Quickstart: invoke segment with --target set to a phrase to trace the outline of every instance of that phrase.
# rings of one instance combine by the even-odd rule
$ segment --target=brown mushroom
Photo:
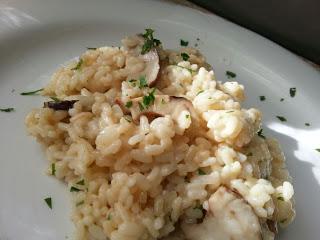
[[[249,240],[262,240],[260,221],[252,208],[244,199],[227,188],[222,186],[209,198],[209,209],[202,223],[200,224],[192,224],[182,223],[182,228],[187,240],[216,240],[227,239],[240,240],[244,239]]]
[[[73,107],[74,103],[78,101],[79,100],[65,100],[63,101],[52,101],[44,102],[44,108],[50,108],[54,110],[62,110],[67,111],[71,108]]]

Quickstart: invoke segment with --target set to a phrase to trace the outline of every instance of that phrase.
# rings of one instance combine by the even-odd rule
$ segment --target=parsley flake
[[[258,97],[260,98],[260,101],[265,101],[267,99],[265,98],[267,97],[263,96]]]
[[[180,39],[180,45],[183,46],[188,46],[189,42],[182,39]]]
[[[141,102],[138,102],[139,107],[140,111],[143,111],[144,109],[144,107]]]
[[[49,97],[54,101],[56,102],[60,102],[61,100],[58,98],[53,96]]]
[[[284,101],[284,98],[281,98],[280,100],[281,102]]]
[[[153,48],[159,46],[161,43],[161,41],[157,39],[155,39],[153,35],[154,31],[153,29],[145,29],[145,33],[143,34],[142,35],[145,40],[144,44],[143,45],[141,50],[141,54],[144,54],[148,52]]]
[[[290,96],[293,97],[296,95],[296,89],[297,88],[293,87],[289,89]]]
[[[37,95],[37,93],[44,90],[43,88],[33,91],[27,92],[23,92],[19,94],[21,95]]]
[[[82,191],[80,189],[73,186],[70,188],[70,192],[77,192]]]
[[[85,185],[85,183],[84,179],[83,179],[79,181],[75,184],[80,185]]]
[[[139,79],[139,87],[140,89],[148,86],[145,76],[141,76]]]
[[[228,71],[226,71],[226,76],[227,74],[228,79],[233,78],[235,78],[237,76],[234,72]]]
[[[277,200],[284,201],[284,198],[281,196],[280,196],[276,198],[279,199]]]
[[[164,99],[161,99],[161,103],[164,104],[166,103]]]
[[[52,163],[51,166],[51,175],[55,176],[56,171],[55,164],[56,163]]]
[[[275,116],[282,122],[286,122],[287,120],[285,117],[281,116]]]
[[[305,123],[305,126],[310,126],[312,124],[309,123]]]
[[[137,80],[133,79],[129,80],[129,82],[134,88],[136,85]]]
[[[132,107],[133,103],[132,101],[129,101],[124,105],[128,108]]]
[[[77,207],[85,203],[84,202],[83,200],[77,203],[76,204]]]
[[[155,100],[155,96],[154,95],[155,89],[153,89],[148,95],[143,97],[143,104],[145,108],[147,108],[152,104],[153,104]]]
[[[186,53],[185,52],[181,53],[181,56],[184,61],[189,61],[187,60],[191,57]]]
[[[184,118],[189,119],[190,117],[190,115],[188,114],[184,116],[186,117]]]
[[[263,135],[263,129],[261,128],[257,133],[259,137],[263,138],[263,139],[267,138]]]
[[[320,152],[320,148],[318,148],[314,150],[316,150],[316,151]]]
[[[83,63],[83,59],[80,58],[76,66],[70,70],[79,70],[81,67]]]
[[[198,169],[198,175],[206,175],[206,174],[202,169]]]
[[[52,198],[50,197],[46,198],[44,200],[50,209],[52,209]]]
[[[87,50],[96,50],[98,48],[94,47],[87,47]]]
[[[205,91],[203,90],[199,91],[196,95],[197,96]]]
[[[0,108],[0,112],[12,112],[16,109],[13,108]]]
[[[110,212],[107,217],[107,221],[108,219],[110,221],[112,218],[112,216]]]

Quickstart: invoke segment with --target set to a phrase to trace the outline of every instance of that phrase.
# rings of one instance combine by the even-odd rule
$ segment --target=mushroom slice
[[[54,110],[62,110],[67,111],[71,108],[73,107],[74,103],[78,101],[79,100],[64,100],[62,101],[52,101],[44,102],[44,108],[50,108]]]
[[[135,122],[139,121],[141,115],[146,116],[150,121],[155,118],[167,115],[171,115],[172,119],[177,121],[180,113],[185,110],[189,111],[192,119],[198,121],[198,117],[192,103],[188,100],[182,97],[177,97],[165,95],[154,95],[154,102],[148,106],[143,105],[143,97],[132,99],[132,105],[128,109],[122,101],[118,99],[115,101],[122,109],[125,114],[131,113],[132,118]]]
[[[126,78],[128,79],[137,79],[142,76],[144,76],[146,80],[148,86],[151,87],[155,85],[158,78],[158,74],[160,69],[160,62],[159,55],[156,48],[153,48],[149,51],[144,54],[140,53],[145,40],[141,35],[135,35],[137,36],[132,36],[127,38],[132,40],[137,44],[135,44],[131,47],[128,46],[124,48],[127,50],[129,56],[131,56],[136,57],[140,59],[145,63],[145,67],[143,71],[137,73],[131,74]]]
[[[224,187],[220,187],[209,199],[209,209],[202,223],[200,224],[192,224],[182,223],[182,229],[185,234],[187,240],[242,240],[244,239],[249,240],[262,240],[261,231],[261,227],[258,218],[249,204],[239,195]]]

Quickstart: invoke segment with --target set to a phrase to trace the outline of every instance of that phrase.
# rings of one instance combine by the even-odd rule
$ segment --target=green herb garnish
[[[62,101],[56,97],[52,96],[50,97],[53,101],[58,102]]]
[[[76,66],[70,70],[79,70],[81,67],[83,63],[83,59],[80,58]]]
[[[204,92],[204,90],[200,90],[196,95],[197,96],[202,93]]]
[[[297,88],[293,87],[289,89],[290,96],[293,97],[294,97],[296,93],[296,89]]]
[[[96,50],[98,48],[94,47],[87,47],[87,50]]]
[[[228,79],[233,78],[237,77],[236,76],[236,74],[230,71],[226,71],[226,76],[227,74]]]
[[[276,198],[279,199],[277,200],[284,201],[284,198],[281,196],[280,196]]]
[[[264,96],[260,96],[259,99],[260,97],[260,101],[265,101],[266,97]]]
[[[315,150],[319,152],[320,152],[320,148],[316,149]]]
[[[75,184],[80,185],[85,185],[85,183],[84,179],[83,179],[79,181]]]
[[[36,95],[38,92],[43,91],[43,88],[33,91],[27,92],[23,92],[19,94],[21,95]]]
[[[70,192],[77,192],[82,191],[80,189],[73,186],[70,188]]]
[[[261,128],[257,133],[259,137],[263,138],[263,139],[267,138],[263,135],[263,129]]]
[[[135,87],[136,85],[137,80],[133,79],[131,79],[130,81],[129,79],[129,84],[130,82],[132,86]]]
[[[164,99],[161,99],[161,103],[164,104],[166,103]]]
[[[110,212],[107,217],[107,221],[108,219],[110,221],[112,218],[112,216]]]
[[[139,107],[140,111],[143,111],[144,109],[144,107],[141,102],[138,102]]]
[[[190,117],[190,115],[188,114],[184,116],[187,118],[185,119],[189,119]]]
[[[143,104],[145,108],[147,108],[152,104],[154,103],[155,99],[154,93],[156,89],[154,88],[148,95],[143,97]]]
[[[310,126],[310,123],[305,123],[305,126]]]
[[[139,87],[140,89],[148,86],[145,76],[140,76],[139,81]]]
[[[275,116],[282,122],[286,122],[287,120],[285,117],[281,116]]]
[[[56,163],[52,163],[51,166],[51,175],[55,176],[56,171],[55,164]]]
[[[198,169],[198,175],[206,175],[206,174],[202,169]]]
[[[183,46],[188,46],[189,42],[182,39],[180,39],[180,45]]]
[[[132,101],[129,101],[124,105],[128,108],[132,107],[133,103]]]
[[[46,198],[44,200],[50,209],[52,209],[52,198],[50,197]]]
[[[76,204],[77,207],[85,203],[84,202],[83,200],[77,203]]]
[[[153,35],[154,31],[153,29],[145,29],[145,33],[143,34],[142,35],[145,40],[144,44],[143,45],[141,50],[141,54],[144,54],[148,52],[153,48],[159,46],[161,43],[161,41],[157,39],[155,39]]]
[[[181,56],[184,61],[188,61],[188,60],[190,57],[188,54],[183,52],[182,54],[181,52]]]
[[[0,112],[12,112],[16,109],[13,108],[0,108]]]
[[[284,101],[284,98],[281,98],[280,100],[281,102]]]

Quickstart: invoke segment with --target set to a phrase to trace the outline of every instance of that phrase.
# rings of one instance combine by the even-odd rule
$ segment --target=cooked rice
[[[268,138],[264,139],[256,134],[261,128],[261,113],[255,108],[245,109],[240,107],[244,97],[244,87],[236,82],[220,82],[215,80],[214,73],[198,50],[191,48],[183,48],[176,51],[157,48],[162,64],[158,77],[155,95],[167,100],[164,104],[172,104],[167,95],[183,97],[191,102],[195,111],[194,116],[188,109],[182,110],[176,118],[169,114],[151,119],[142,114],[137,122],[124,112],[116,99],[125,103],[149,94],[152,88],[146,87],[142,88],[129,82],[133,77],[138,78],[144,71],[147,63],[131,52],[140,44],[138,36],[123,39],[123,47],[102,47],[95,50],[89,50],[80,56],[83,62],[79,70],[74,69],[77,63],[73,62],[57,71],[42,93],[46,96],[55,96],[62,100],[78,100],[69,111],[56,111],[50,108],[37,108],[31,111],[26,118],[26,125],[29,133],[45,146],[47,157],[50,163],[47,174],[51,174],[51,165],[55,165],[55,177],[65,182],[69,188],[74,187],[78,190],[71,193],[74,201],[72,219],[76,227],[76,239],[144,240],[163,238],[174,231],[181,223],[194,224],[203,218],[208,206],[208,200],[221,186],[225,186],[241,195],[246,202],[250,204],[262,225],[271,220],[283,226],[287,225],[293,220],[295,213],[293,206],[293,188],[290,182],[290,177],[285,165],[285,159],[277,141]],[[188,61],[183,61],[180,56],[181,51],[187,53],[190,57]],[[176,239],[182,239],[175,230]],[[84,179],[84,185],[78,183]],[[275,236],[270,233],[270,240]]]

